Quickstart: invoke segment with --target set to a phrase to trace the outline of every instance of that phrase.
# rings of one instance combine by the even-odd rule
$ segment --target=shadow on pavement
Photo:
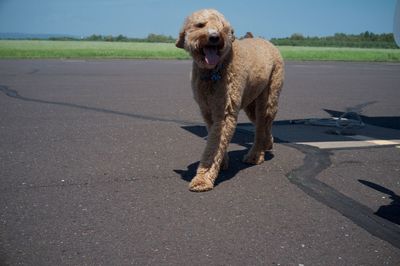
[[[218,178],[216,179],[215,186],[234,177],[237,173],[247,168],[254,166],[242,162],[242,159],[248,151],[252,144],[250,144],[253,140],[252,134],[244,134],[239,131],[236,131],[230,143],[234,143],[242,146],[247,149],[232,151],[228,152],[229,158],[229,169],[220,171]],[[180,175],[183,180],[190,182],[195,175],[197,168],[199,164],[199,161],[197,161],[189,165],[188,165],[186,170],[174,170],[174,172]],[[205,126],[183,126],[182,128],[187,131],[199,137],[204,138],[207,136],[207,131]],[[273,153],[266,153],[265,157],[265,161],[273,160]],[[197,157],[200,158],[201,154]]]
[[[387,128],[395,129],[400,130],[400,117],[396,116],[392,116],[384,117],[383,116],[377,117],[372,117],[361,115],[360,116],[360,117],[364,123],[371,125]],[[339,117],[345,113],[343,112],[333,110],[325,109],[323,110],[328,113],[332,116],[335,117]]]
[[[344,112],[323,109],[333,117],[329,118],[308,118],[292,120],[285,120],[275,121],[273,125],[273,133],[274,137],[279,139],[283,142],[290,143],[307,143],[322,148],[316,143],[321,142],[325,146],[332,146],[336,142],[356,142],[359,144],[350,144],[350,147],[360,145],[359,147],[364,146],[362,142],[366,140],[387,140],[396,144],[400,138],[400,117],[369,117],[356,114],[361,120],[359,124],[353,126],[343,127],[336,122],[344,113]],[[254,127],[250,124],[239,124],[238,127],[248,131],[253,131]],[[347,148],[346,144],[342,143],[343,148]],[[385,145],[391,145],[388,141]]]
[[[392,202],[388,205],[381,206],[374,214],[390,221],[399,225],[400,225],[400,196],[396,194],[392,191],[384,187],[372,182],[364,180],[358,180],[361,184],[365,185],[375,190],[385,194],[388,195]]]

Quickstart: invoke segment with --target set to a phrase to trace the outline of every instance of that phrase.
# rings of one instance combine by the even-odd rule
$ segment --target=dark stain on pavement
[[[8,86],[0,85],[0,92],[3,92],[6,96],[20,100],[28,102],[33,102],[42,104],[46,104],[55,105],[73,108],[90,111],[100,112],[103,113],[128,117],[142,120],[158,122],[166,122],[175,123],[181,125],[194,125],[199,123],[194,123],[190,121],[158,117],[139,114],[132,113],[128,113],[112,110],[101,108],[93,107],[71,103],[45,100],[26,97],[20,95],[18,91],[9,88]]]
[[[288,179],[307,194],[327,206],[337,211],[371,234],[390,243],[395,247],[400,248],[400,228],[388,218],[378,214],[379,211],[374,214],[373,210],[341,193],[335,189],[315,178],[318,174],[331,165],[330,152],[326,150],[322,150],[314,147],[303,145],[288,143],[287,145],[301,151],[305,156],[303,165],[298,168],[293,170],[287,174]]]

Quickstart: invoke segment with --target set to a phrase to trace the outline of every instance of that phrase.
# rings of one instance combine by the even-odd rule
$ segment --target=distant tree
[[[338,41],[342,41],[347,39],[347,35],[343,33],[335,33],[333,37],[334,39]]]
[[[176,40],[171,36],[160,35],[158,34],[151,33],[147,36],[147,40],[148,42],[152,42],[167,43],[173,42]]]
[[[104,37],[104,40],[108,42],[113,42],[114,41],[114,37],[112,35],[108,35]]]
[[[293,40],[304,40],[304,36],[300,33],[295,33],[291,35],[290,39]]]
[[[115,41],[119,42],[128,41],[128,38],[126,36],[119,34],[121,35],[118,35],[115,39]]]
[[[363,39],[368,40],[370,38],[371,34],[370,35],[369,31],[367,31],[365,32],[361,34],[360,34]]]
[[[86,40],[93,41],[99,41],[103,40],[103,39],[102,35],[100,35],[92,34],[92,35],[86,38]]]

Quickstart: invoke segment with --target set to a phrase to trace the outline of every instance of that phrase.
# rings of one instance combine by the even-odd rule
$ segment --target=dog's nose
[[[216,32],[211,33],[209,34],[209,38],[208,39],[210,44],[217,44],[219,42],[220,38],[219,34]]]

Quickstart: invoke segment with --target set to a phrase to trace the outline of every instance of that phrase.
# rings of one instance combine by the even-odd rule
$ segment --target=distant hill
[[[38,34],[18,33],[1,33],[0,31],[0,39],[41,39],[60,38],[66,37],[69,38],[74,38],[78,39],[81,38],[76,36],[65,34]]]

